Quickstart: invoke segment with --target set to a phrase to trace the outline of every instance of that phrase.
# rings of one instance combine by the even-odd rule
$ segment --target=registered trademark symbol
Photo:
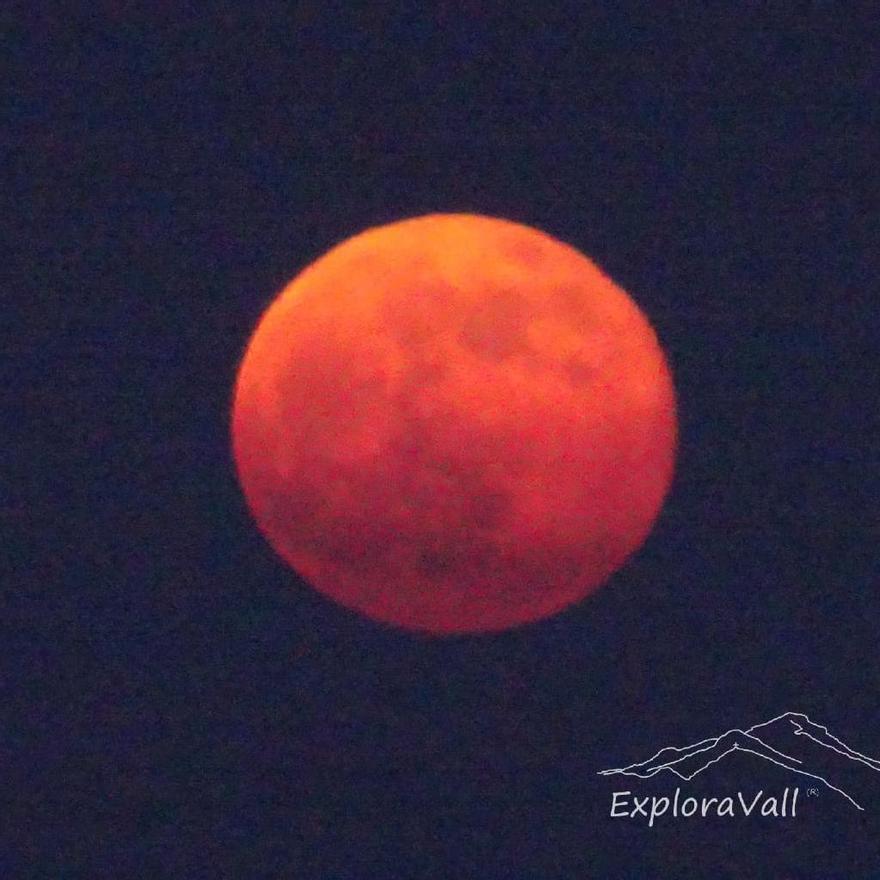
[[[818,797],[819,794],[818,789],[814,788],[810,788],[807,792],[808,797]]]

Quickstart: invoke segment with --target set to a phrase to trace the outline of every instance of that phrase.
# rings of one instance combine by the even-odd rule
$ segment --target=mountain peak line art
[[[804,713],[786,712],[765,722],[754,725],[746,729],[734,728],[716,737],[710,737],[684,747],[664,747],[648,760],[622,767],[598,771],[598,775],[609,776],[619,774],[646,779],[654,777],[665,771],[685,781],[689,781],[706,769],[736,751],[751,753],[795,773],[817,780],[844,797],[859,810],[865,810],[852,796],[826,778],[830,774],[820,775],[806,757],[795,757],[799,741],[807,746],[811,742],[828,750],[827,756],[849,770],[862,766],[880,774],[880,759],[870,757],[851,748],[829,732],[827,727],[814,723]],[[843,758],[834,758],[832,752]]]

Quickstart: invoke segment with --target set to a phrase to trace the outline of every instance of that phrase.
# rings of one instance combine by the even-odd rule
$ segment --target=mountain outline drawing
[[[786,712],[769,720],[744,729],[735,727],[716,737],[710,737],[684,747],[665,746],[649,759],[622,767],[598,771],[598,775],[607,776],[621,774],[649,780],[666,770],[683,781],[688,781],[736,751],[750,753],[793,772],[816,780],[844,797],[859,810],[865,810],[850,794],[820,773],[809,771],[814,769],[805,758],[793,756],[791,745],[797,743],[797,738],[804,738],[855,764],[860,764],[880,774],[880,760],[854,750],[830,733],[827,727],[815,723],[804,713]]]

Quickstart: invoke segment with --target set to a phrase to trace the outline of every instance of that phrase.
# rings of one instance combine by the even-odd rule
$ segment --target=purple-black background
[[[607,815],[613,786],[594,772],[797,709],[867,754],[880,754],[876,333],[877,231],[869,196],[877,169],[878,81],[868,20],[849,4],[656,4],[631,17],[611,4],[395,4],[311,3],[106,3],[7,5],[10,104],[3,157],[4,347],[13,361],[3,386],[6,477],[0,515],[11,564],[3,581],[3,788],[13,801],[0,817],[7,877],[493,878],[878,878],[877,798],[862,815],[818,798],[796,822],[742,820],[651,828]],[[319,598],[278,561],[251,523],[236,483],[228,445],[229,402],[238,360],[262,310],[294,274],[332,245],[368,226],[436,210],[500,215],[541,228],[586,252],[639,302],[657,328],[678,384],[681,438],[676,480],[656,529],[641,552],[594,597],[559,617],[506,634],[434,640],[373,624]],[[758,766],[745,791],[787,783]]]

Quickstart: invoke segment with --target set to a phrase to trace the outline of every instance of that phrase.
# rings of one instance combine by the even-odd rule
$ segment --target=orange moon
[[[335,246],[290,282],[265,311],[245,351],[237,376],[232,412],[232,450],[245,499],[260,530],[280,557],[320,593],[379,622],[435,634],[499,631],[548,617],[595,591],[642,545],[653,525],[673,477],[677,424],[673,381],[655,332],[634,301],[580,251],[536,229],[506,220],[470,214],[433,214],[371,228]]]

